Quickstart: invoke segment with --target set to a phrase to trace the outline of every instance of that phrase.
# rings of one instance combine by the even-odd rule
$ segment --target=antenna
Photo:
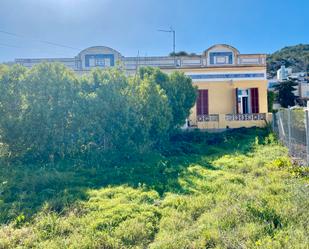
[[[173,53],[175,57],[176,49],[176,32],[171,26],[169,30],[164,30],[162,29],[156,30],[160,32],[171,33],[173,34]]]

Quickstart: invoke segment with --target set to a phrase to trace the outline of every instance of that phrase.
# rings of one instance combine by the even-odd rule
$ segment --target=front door
[[[243,98],[242,96],[242,113],[244,114],[248,114],[249,112],[249,107],[248,96],[244,96]]]

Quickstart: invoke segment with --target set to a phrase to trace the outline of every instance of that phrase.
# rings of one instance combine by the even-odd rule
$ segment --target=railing
[[[254,114],[226,114],[225,116],[225,120],[228,121],[251,121],[266,120],[266,113],[258,113]]]
[[[253,121],[266,120],[266,113],[257,113],[255,114],[226,114],[225,117],[225,121]],[[198,115],[197,118],[197,122],[219,122],[220,118],[219,119],[219,114],[211,114],[207,115]]]
[[[197,118],[197,122],[218,122],[219,120],[219,115],[217,114],[211,114],[207,115],[198,115]]]

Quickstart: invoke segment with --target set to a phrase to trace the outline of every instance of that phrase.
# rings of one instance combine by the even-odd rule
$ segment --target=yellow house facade
[[[208,48],[202,55],[174,56],[136,57],[125,57],[115,50],[104,46],[97,46],[88,48],[80,52],[75,58],[16,59],[15,63],[21,64],[27,67],[31,67],[36,64],[44,61],[53,62],[60,62],[73,69],[76,73],[81,74],[86,73],[94,67],[106,68],[115,66],[117,62],[123,64],[128,74],[134,74],[141,66],[151,66],[160,68],[164,72],[169,73],[176,70],[181,71],[192,79],[192,84],[198,87],[198,96],[196,104],[192,109],[186,125],[188,127],[194,127],[202,129],[219,129],[260,126],[264,126],[269,118],[267,103],[266,54],[240,54],[238,50],[231,46],[223,44],[218,44]]]
[[[178,69],[187,75],[192,78],[193,85],[197,86],[199,92],[197,102],[191,111],[190,117],[188,119],[188,126],[203,129],[223,129],[228,128],[251,127],[256,126],[261,127],[265,126],[266,122],[271,119],[271,115],[268,111],[267,94],[266,63],[266,54],[240,54],[238,50],[228,45],[220,44],[207,49],[202,56],[205,61],[205,66],[199,67],[189,67]]]
[[[210,81],[193,81],[193,85],[197,86],[199,93],[197,102],[190,112],[189,125],[204,129],[216,129],[233,128],[259,126],[260,127],[265,126],[265,121],[269,119],[267,100],[267,79],[241,79],[237,79]],[[249,72],[259,74],[262,68],[260,67],[250,67],[234,68],[217,68],[215,72],[225,73],[227,70],[229,74],[246,74]],[[193,71],[196,73],[214,72],[212,68],[211,70]],[[199,100],[202,96],[201,92],[204,93],[203,100]],[[206,110],[201,110],[204,104]],[[200,103],[201,101],[207,102],[209,103]]]

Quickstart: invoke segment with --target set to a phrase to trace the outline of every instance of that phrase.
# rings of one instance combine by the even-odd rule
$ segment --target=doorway
[[[242,113],[244,114],[248,114],[249,112],[249,107],[248,96],[243,96],[242,99]]]

